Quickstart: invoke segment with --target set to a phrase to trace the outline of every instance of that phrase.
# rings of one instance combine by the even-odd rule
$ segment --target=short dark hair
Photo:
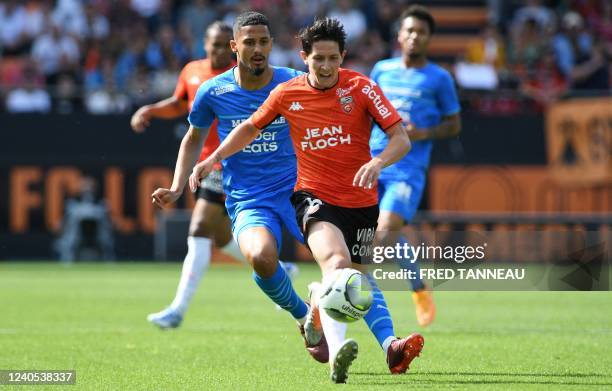
[[[404,20],[409,17],[414,17],[418,19],[427,23],[428,25],[430,34],[433,34],[435,30],[435,22],[433,17],[427,8],[423,6],[419,5],[412,5],[402,12],[400,19],[400,23],[403,23]]]
[[[231,27],[226,23],[222,21],[215,21],[209,25],[206,29],[205,36],[206,38],[210,33],[210,32],[216,29],[223,33],[229,33],[231,36],[233,33],[233,31]]]
[[[312,52],[312,47],[315,42],[322,41],[333,41],[337,42],[341,53],[344,51],[346,40],[346,34],[343,26],[337,19],[329,18],[316,19],[312,26],[304,27],[299,33],[298,38],[301,40],[303,51],[309,54]]]
[[[233,31],[234,37],[236,37],[240,29],[245,26],[249,26],[262,25],[267,27],[270,32],[270,24],[268,18],[264,15],[258,12],[252,11],[245,11],[237,16],[234,22]]]

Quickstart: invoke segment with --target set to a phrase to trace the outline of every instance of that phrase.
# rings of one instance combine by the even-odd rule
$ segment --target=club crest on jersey
[[[350,113],[352,111],[353,107],[353,100],[352,96],[344,96],[339,99],[340,104],[342,108],[346,113]]]

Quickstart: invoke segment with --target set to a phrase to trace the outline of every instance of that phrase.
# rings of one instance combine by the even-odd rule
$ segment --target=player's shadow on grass
[[[529,376],[538,377],[607,377],[609,376],[598,373],[580,373],[558,374],[532,373],[522,373],[488,372],[423,372],[423,374],[430,375],[452,375],[475,376],[520,376],[531,377]]]
[[[398,377],[391,377],[389,381],[374,381],[352,380],[350,382],[351,384],[363,386],[387,386],[401,384],[405,384],[427,386],[436,386],[447,385],[445,386],[459,385],[463,386],[470,385],[534,385],[561,386],[579,386],[602,387],[607,387],[612,386],[612,383],[577,382],[555,382],[533,381],[516,381],[510,380],[506,381],[502,380],[492,380],[490,381],[484,380],[420,380],[409,377],[400,378],[402,381],[397,381]]]
[[[432,375],[462,376],[519,376],[531,377],[529,376],[538,377],[610,377],[610,376],[598,373],[581,373],[559,374],[529,373],[515,373],[493,372],[417,372],[415,373],[410,373],[411,376]],[[356,375],[379,376],[387,376],[389,373],[373,372],[352,372],[350,373]]]
[[[352,375],[377,376],[383,376],[388,377],[388,381],[380,381],[378,380],[368,381],[367,378],[354,379],[353,383],[365,385],[386,385],[402,383],[410,384],[433,385],[439,385],[444,384],[448,385],[459,384],[463,385],[472,384],[517,384],[560,385],[593,386],[612,386],[612,382],[587,382],[586,378],[609,378],[609,376],[596,373],[551,374],[535,373],[513,373],[491,372],[424,372],[416,373],[403,377],[391,377],[388,373],[353,372]],[[489,380],[480,378],[470,379],[433,379],[423,378],[431,375],[438,376],[480,376],[487,377],[491,376],[534,377],[553,377],[549,380],[544,379],[540,380],[506,379],[491,379]],[[586,381],[569,381],[574,378],[585,378]],[[566,377],[568,381],[564,381]]]

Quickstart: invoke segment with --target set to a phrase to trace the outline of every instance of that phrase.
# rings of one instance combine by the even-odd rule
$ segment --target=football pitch
[[[76,369],[76,389],[107,390],[297,389],[312,390],[338,388],[328,380],[328,366],[314,362],[307,353],[294,322],[287,313],[277,310],[257,288],[246,266],[214,265],[204,278],[182,326],[178,330],[160,331],[144,320],[147,314],[161,309],[173,298],[180,271],[181,264],[143,263],[77,264],[69,267],[54,263],[20,263],[0,262],[0,369]],[[383,353],[363,321],[349,326],[348,335],[359,342],[360,352],[350,371],[347,387],[355,389],[571,389],[612,389],[612,292],[435,292],[439,316],[429,329],[419,331],[414,316],[414,307],[408,292],[387,292],[386,296],[396,325],[396,333],[403,336],[417,330],[425,336],[425,346],[421,357],[415,360],[406,376],[389,375]],[[315,265],[301,265],[301,272],[295,284],[299,294],[305,295],[307,283],[320,277]],[[41,386],[34,389],[58,389],[58,386]]]

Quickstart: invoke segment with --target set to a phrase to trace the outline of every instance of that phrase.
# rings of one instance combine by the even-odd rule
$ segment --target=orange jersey
[[[234,66],[233,62],[228,68],[218,69],[213,69],[209,58],[200,60],[192,61],[185,65],[180,74],[173,96],[180,100],[187,100],[189,109],[191,109],[197,91],[200,85],[207,80],[224,72]],[[219,146],[220,142],[217,130],[217,121],[215,120],[210,129],[209,133],[202,150],[199,159],[201,161],[207,157]]]
[[[251,119],[257,128],[262,129],[281,114],[289,123],[292,140],[297,157],[298,170],[295,190],[307,190],[322,200],[333,205],[350,208],[368,207],[378,203],[378,199],[376,186],[371,189],[364,189],[353,186],[353,179],[360,167],[371,160],[369,142],[373,120],[386,130],[402,119],[374,82],[360,73],[346,69],[340,69],[338,83],[330,89],[320,90],[309,85],[306,74],[299,76],[276,87],[261,107],[252,115]]]

